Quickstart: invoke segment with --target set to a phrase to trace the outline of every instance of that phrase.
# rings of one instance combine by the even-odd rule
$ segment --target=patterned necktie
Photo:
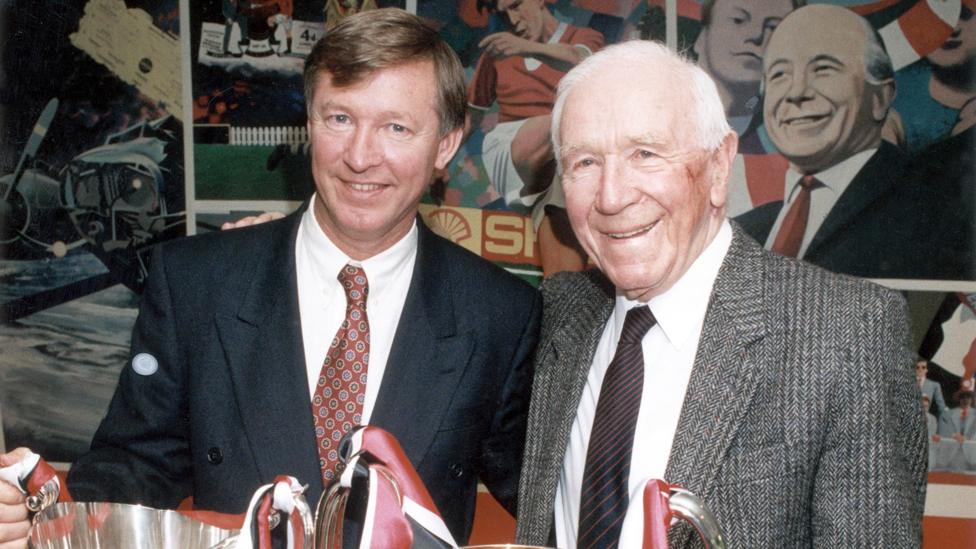
[[[799,183],[800,188],[796,198],[784,218],[771,250],[789,257],[797,257],[801,246],[808,222],[811,198],[811,192],[815,189],[825,185],[810,174],[802,177]]]
[[[345,433],[361,423],[369,357],[369,328],[366,311],[366,299],[369,291],[367,278],[361,267],[346,265],[337,276],[345,291],[347,302],[345,318],[333,339],[321,369],[312,401],[312,410],[323,482],[327,483],[336,477],[339,441]]]
[[[620,531],[629,500],[628,483],[633,442],[643,387],[644,364],[641,339],[656,322],[647,305],[630,309],[627,313],[616,351],[603,380],[588,445],[582,485],[577,546],[581,549],[617,547]]]

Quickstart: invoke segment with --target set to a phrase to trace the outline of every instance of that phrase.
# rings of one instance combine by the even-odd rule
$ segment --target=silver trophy
[[[26,505],[34,514],[28,540],[29,547],[37,549],[91,549],[133,547],[149,549],[250,549],[266,545],[272,529],[286,527],[291,548],[313,549],[314,545],[312,513],[304,497],[304,488],[292,477],[281,477],[256,491],[239,528],[225,528],[201,521],[178,511],[156,509],[139,505],[95,502],[57,502],[62,488],[54,470],[36,455],[30,453],[17,464],[0,469],[0,478],[18,487],[27,494]],[[225,522],[234,522],[235,516],[224,515]]]

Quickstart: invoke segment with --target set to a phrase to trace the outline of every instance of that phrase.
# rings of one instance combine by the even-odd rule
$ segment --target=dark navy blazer
[[[142,376],[127,366],[90,451],[73,465],[67,480],[77,500],[120,501],[170,509],[192,494],[196,507],[231,513],[243,512],[255,488],[286,473],[309,485],[307,496],[313,508],[322,492],[308,387],[297,294],[294,249],[302,209],[284,219],[244,229],[203,235],[162,244],[153,253],[150,277],[132,336],[131,357],[147,352],[158,360],[158,372]],[[510,509],[514,510],[532,373],[530,357],[536,342],[541,307],[537,292],[527,283],[435,234],[419,220],[418,256],[371,422],[392,432],[414,464],[455,537],[462,543],[470,533],[478,477]]]

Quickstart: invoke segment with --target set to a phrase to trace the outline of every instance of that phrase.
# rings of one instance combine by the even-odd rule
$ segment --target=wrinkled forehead
[[[594,137],[628,142],[637,140],[667,143],[677,148],[691,147],[695,142],[695,113],[687,86],[671,75],[664,73],[635,75],[633,70],[612,69],[596,71],[573,87],[566,99],[560,122],[560,139],[564,148],[579,145]]]
[[[865,29],[853,13],[846,14],[830,11],[821,18],[815,19],[808,13],[794,12],[776,27],[763,58],[764,67],[768,68],[779,63],[808,63],[818,58],[833,58],[846,64],[863,65],[863,56],[867,46],[868,39]]]

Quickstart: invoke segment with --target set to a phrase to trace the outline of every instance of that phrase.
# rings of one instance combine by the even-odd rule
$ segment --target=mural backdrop
[[[972,0],[834,0],[862,15],[886,48],[893,72],[878,75],[882,93],[839,85],[846,59],[871,59],[868,50],[855,40],[828,40],[830,20],[807,20],[776,37],[775,30],[802,0],[275,0],[163,0],[14,0],[0,3],[5,34],[2,46],[0,176],[0,447],[29,445],[52,460],[70,461],[84,450],[124,365],[149,246],[163,239],[217,228],[222,220],[257,211],[291,209],[312,194],[300,70],[312,44],[344,15],[391,4],[416,12],[436,28],[461,57],[468,81],[469,112],[463,145],[446,170],[437,174],[421,209],[426,221],[442,235],[532,281],[556,270],[585,268],[587,260],[567,226],[548,136],[554,88],[580,58],[615,42],[632,39],[672,40],[716,80],[730,124],[740,136],[728,212],[768,247],[775,247],[786,204],[796,194],[805,146],[839,150],[859,134],[881,135],[879,149],[852,160],[842,153],[824,155],[821,188],[844,189],[820,208],[813,238],[795,252],[799,257],[834,271],[866,277],[905,292],[910,304],[920,364],[916,371],[930,417],[932,482],[976,486],[976,410],[965,407],[976,367],[976,142],[976,2]],[[861,115],[838,131],[832,122],[845,105]],[[797,118],[787,105],[823,105]],[[796,131],[797,120],[818,131]]]

